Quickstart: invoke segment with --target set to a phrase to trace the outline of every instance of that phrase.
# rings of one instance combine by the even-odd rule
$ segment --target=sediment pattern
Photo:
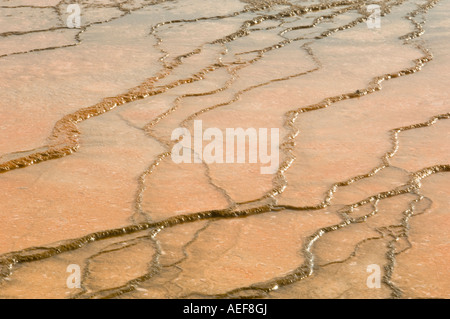
[[[378,70],[354,65],[361,70],[361,78],[335,90],[325,90],[313,98],[288,105],[284,102],[280,88],[292,89],[299,85],[324,77],[324,85],[336,82],[321,74],[332,74],[325,47],[348,42],[347,32],[374,34],[366,26],[368,1],[229,1],[230,8],[214,15],[213,9],[200,8],[186,17],[148,22],[147,37],[152,39],[160,71],[146,75],[147,79],[117,95],[64,115],[55,123],[47,144],[31,150],[20,150],[0,156],[0,178],[46,164],[50,166],[83,150],[84,124],[140,103],[151,109],[154,97],[164,97],[165,108],[159,114],[140,118],[132,118],[125,113],[117,113],[126,124],[156,142],[163,151],[152,159],[135,180],[135,194],[129,223],[112,229],[102,229],[77,237],[1,254],[0,297],[21,297],[26,289],[38,295],[36,273],[51,276],[45,295],[60,298],[235,298],[376,297],[389,298],[418,297],[408,290],[402,276],[396,277],[397,258],[414,248],[410,235],[413,218],[431,212],[437,195],[423,191],[423,184],[437,176],[447,177],[450,164],[431,154],[431,162],[413,170],[395,161],[402,149],[403,134],[443,127],[450,117],[450,113],[422,113],[419,121],[398,120],[402,125],[388,124],[380,129],[381,138],[391,143],[370,169],[346,168],[344,177],[329,183],[326,168],[322,172],[326,190],[317,202],[295,195],[298,190],[295,181],[302,179],[302,140],[307,126],[302,120],[306,116],[333,116],[318,112],[340,109],[341,105],[351,105],[355,113],[364,108],[367,99],[383,94],[384,88],[399,80],[408,81],[434,63],[433,47],[425,41],[427,14],[441,3],[437,0],[419,1],[377,1],[381,8],[381,22],[394,21],[390,30],[398,28],[407,32],[392,35],[395,51],[405,47],[405,56],[418,56]],[[267,111],[268,121],[251,123],[248,127],[266,123],[282,130],[280,167],[259,193],[247,191],[259,183],[256,177],[236,186],[221,174],[227,169],[230,175],[243,173],[241,168],[221,168],[204,162],[198,166],[185,164],[184,170],[194,169],[193,176],[201,176],[205,193],[198,195],[201,202],[211,193],[221,199],[220,203],[205,199],[209,209],[194,209],[188,203],[184,210],[162,207],[155,209],[152,198],[161,197],[160,204],[173,201],[180,208],[188,196],[195,203],[195,194],[179,195],[176,189],[159,194],[157,189],[172,177],[171,149],[178,141],[171,140],[170,132],[177,127],[192,129],[194,120],[201,119],[213,126],[229,114],[236,117],[240,110],[254,114],[244,102],[261,92],[276,91],[271,97],[275,110]],[[102,12],[98,15],[87,16],[80,29],[70,30],[64,25],[65,9],[71,1],[54,1],[48,5],[13,4],[11,0],[1,2],[2,10],[49,10],[56,25],[20,31],[13,29],[0,33],[0,40],[44,34],[50,38],[54,32],[69,32],[69,43],[0,54],[0,60],[19,58],[32,54],[42,55],[83,46],[85,36],[94,28],[121,22],[124,17],[147,13],[154,9],[172,11],[190,1],[81,1],[82,12]],[[330,288],[331,294],[307,295],[304,290],[316,291],[316,285],[327,287],[321,280],[334,281],[328,270],[338,266],[347,267],[366,254],[382,267],[382,289],[366,289],[366,264],[362,263],[361,283]],[[285,53],[300,61],[298,68],[276,72],[276,67],[263,74],[252,76],[251,70],[286,58]],[[281,257],[264,255],[256,246],[271,245],[271,227],[279,229],[280,251],[293,258],[289,263]],[[82,269],[81,288],[67,290],[65,266],[78,263]],[[211,26],[202,23],[221,23],[232,26],[233,31],[216,32],[221,36],[208,38],[199,31]],[[187,35],[194,29],[192,44],[172,52],[177,43],[172,32],[185,30]],[[341,279],[350,282],[359,276],[336,270]],[[189,188],[188,178],[180,178],[180,187]],[[431,297],[449,297],[445,293],[437,292]],[[264,271],[256,271],[262,262]]]

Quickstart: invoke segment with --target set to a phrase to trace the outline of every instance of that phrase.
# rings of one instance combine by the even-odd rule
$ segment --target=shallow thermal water
[[[69,0],[0,0],[0,219],[0,298],[179,298],[450,298],[449,176],[450,166],[450,78],[450,2],[434,0],[324,1],[262,0],[80,0],[81,28],[67,28]],[[172,158],[172,131],[181,127],[194,134],[194,124],[201,120],[203,131],[210,127],[225,133],[227,128],[279,129],[279,144],[272,140],[279,153],[279,168],[270,174],[261,174],[262,162],[224,163],[176,163]],[[380,20],[373,20],[366,8],[370,4],[380,5]]]

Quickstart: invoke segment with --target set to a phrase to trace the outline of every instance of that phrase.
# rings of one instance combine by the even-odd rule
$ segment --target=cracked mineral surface
[[[450,298],[450,211],[450,79],[450,2],[435,0],[79,0],[80,26],[70,27],[73,0],[0,0],[0,298]],[[260,174],[261,162],[223,163],[217,162],[175,163],[172,148],[179,142],[171,135],[178,127],[193,133],[195,121],[202,120],[203,129],[262,128],[279,130],[279,168],[272,174]],[[79,284],[71,287],[69,265],[79,266]],[[376,274],[370,271],[378,267],[379,286],[369,284]],[[370,4],[378,5],[379,12],[367,10]]]

